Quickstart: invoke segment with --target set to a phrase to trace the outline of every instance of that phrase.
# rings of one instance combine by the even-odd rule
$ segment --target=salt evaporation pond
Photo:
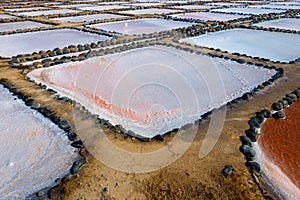
[[[4,35],[0,36],[0,55],[3,56],[10,57],[19,54],[25,54],[30,53],[37,52],[41,50],[51,50],[57,47],[62,48],[72,44],[75,45],[79,44],[83,44],[95,42],[107,39],[109,37],[80,31],[71,29],[56,29],[52,30],[33,32],[21,33],[10,35]]]
[[[5,11],[14,12],[25,11],[40,10],[49,10],[49,8],[45,7],[30,7],[26,8],[13,8],[5,9]]]
[[[109,10],[120,9],[129,8],[125,6],[115,5],[103,5],[97,6],[93,5],[95,6],[90,6],[78,8],[79,10],[88,11],[98,11]]]
[[[7,89],[0,85],[0,103],[1,107],[0,112],[1,119],[0,128],[0,148],[1,152],[0,159],[0,199],[24,199],[28,196],[44,188],[54,186],[55,180],[68,174],[69,170],[73,163],[77,158],[77,154],[71,146],[65,133],[49,120],[45,118],[39,113],[29,108],[20,100],[14,100],[14,98]]]
[[[276,28],[289,30],[293,30],[300,31],[300,18],[282,18],[284,19],[273,20],[261,22],[262,23],[252,24],[255,26],[267,27],[267,28],[271,27],[272,28]]]
[[[78,8],[83,7],[94,6],[94,4],[69,4],[71,5],[68,4],[66,5],[59,5],[56,7],[63,8],[77,8],[80,7]]]
[[[236,19],[240,19],[249,17],[249,15],[230,14],[217,13],[207,12],[206,12],[197,12],[193,13],[188,13],[171,15],[171,17],[174,17],[184,19],[193,19],[207,21],[228,21]]]
[[[127,1],[112,1],[108,2],[97,2],[97,5],[109,5],[122,4],[126,4],[130,2]]]
[[[212,3],[206,4],[211,6],[226,7],[240,7],[244,5],[241,3],[237,3],[223,2],[218,2],[216,3]]]
[[[132,130],[138,135],[151,138],[158,134],[162,134],[196,120],[203,114],[214,108],[219,107],[251,90],[256,86],[269,79],[276,71],[238,63],[220,58],[213,58],[188,52],[170,47],[158,46],[135,49],[119,53],[96,57],[83,61],[59,65],[47,68],[36,69],[28,73],[28,77],[39,83],[45,84],[59,93],[76,100],[86,107],[93,113],[99,114],[100,118],[108,119],[113,125],[120,124],[128,130]]]
[[[282,10],[271,9],[255,8],[224,8],[220,9],[214,9],[210,11],[215,12],[231,13],[244,14],[258,15],[263,14],[278,13],[285,12]]]
[[[156,6],[163,5],[163,3],[154,3],[148,2],[150,3],[137,3],[125,4],[123,5],[134,7],[145,7]]]
[[[258,160],[264,166],[264,170],[267,175],[269,184],[273,187],[276,192],[280,195],[282,199],[292,199],[296,200],[300,199],[300,160],[299,156],[300,152],[299,146],[300,142],[299,131],[300,133],[300,101],[298,100],[289,107],[284,109],[286,116],[285,120],[277,120],[273,118],[269,118],[262,126],[262,133],[255,147],[258,154]]]
[[[0,14],[0,19],[7,19],[12,18],[16,18],[16,17],[11,15],[5,14]]]
[[[208,9],[218,7],[218,6],[201,5],[200,5],[186,5],[182,6],[173,6],[172,8],[178,9],[193,10],[197,10]]]
[[[163,19],[162,19],[146,18],[148,19],[129,20],[116,22],[104,23],[89,25],[89,27],[105,30],[106,31],[115,32],[132,35],[135,34],[151,33],[169,30],[178,28],[187,27],[192,25],[195,23],[182,22]]]
[[[72,10],[65,9],[61,9],[59,10],[52,10],[40,11],[24,12],[16,13],[16,15],[21,16],[27,16],[32,17],[44,15],[48,15],[61,14],[76,13],[80,11]]]
[[[210,33],[203,35],[182,39],[180,41],[195,45],[210,47],[233,53],[235,52],[248,55],[248,56],[265,58],[274,61],[288,62],[299,58],[300,52],[300,35],[296,34],[285,33],[279,32],[272,32],[259,30],[245,29],[232,29],[223,31]]]
[[[272,5],[269,4],[265,5],[257,5],[247,6],[250,8],[255,8],[270,9],[274,9],[287,10],[291,10],[300,9],[300,4],[299,6],[295,5]]]
[[[49,25],[36,22],[30,21],[23,21],[21,22],[16,22],[4,23],[0,23],[0,32],[11,31],[21,29],[38,28],[45,27],[49,26]]]
[[[133,10],[128,11],[124,11],[121,13],[131,14],[135,14],[133,15],[138,14],[167,14],[181,12],[183,11],[181,10],[165,9],[151,8],[147,9]]]
[[[109,19],[120,18],[124,17],[124,16],[112,14],[95,14],[93,15],[87,15],[71,17],[52,18],[51,20],[56,20],[64,22],[80,22],[89,21],[100,20]]]
[[[291,2],[270,2],[270,4],[275,5],[281,5],[290,6],[295,5],[300,6],[300,1],[293,1]]]

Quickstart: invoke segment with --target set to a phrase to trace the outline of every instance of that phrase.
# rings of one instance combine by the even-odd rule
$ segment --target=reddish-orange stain
[[[300,138],[300,99],[294,103],[288,108],[284,109],[286,116],[285,120],[277,120],[273,118],[269,118],[262,126],[262,134],[259,139],[258,143],[268,158],[277,165],[296,186],[300,188]]]
[[[129,118],[133,120],[142,122],[143,120],[142,116],[137,115],[134,111],[129,109],[125,109],[115,105],[107,103],[106,101],[101,99],[98,97],[94,95],[93,97],[94,103],[98,106],[107,110],[115,114],[117,114],[121,116]]]

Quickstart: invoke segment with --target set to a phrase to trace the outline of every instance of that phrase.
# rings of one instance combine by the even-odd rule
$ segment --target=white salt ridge
[[[287,10],[291,10],[300,9],[300,5],[291,5],[287,6],[283,5],[272,5],[268,4],[266,5],[257,5],[247,6],[250,8],[255,8],[270,9],[274,9]]]
[[[116,5],[106,5],[94,6],[96,5],[92,6],[82,7],[78,8],[79,10],[88,11],[97,11],[110,10],[119,9],[130,8],[126,6]]]
[[[280,13],[285,11],[283,10],[270,9],[256,8],[224,8],[220,9],[214,9],[210,11],[214,12],[218,12],[229,13],[234,13],[249,14],[256,15],[263,14],[276,13]]]
[[[95,14],[93,15],[87,15],[71,17],[54,18],[50,19],[52,20],[56,20],[64,22],[81,22],[88,21],[101,20],[108,19],[121,18],[126,16],[111,14]]]
[[[129,4],[124,4],[124,5],[132,7],[145,7],[156,6],[163,5],[163,3],[133,3]]]
[[[107,39],[109,37],[80,31],[71,29],[56,29],[52,30],[41,31],[35,32],[21,33],[10,35],[4,35],[0,36],[0,55],[10,57],[19,54],[25,54],[30,53],[37,52],[41,50],[51,50],[57,47],[62,48],[72,44],[74,45],[81,44],[96,42]]]
[[[40,10],[49,10],[49,8],[45,7],[30,7],[26,8],[15,8],[5,9],[5,11],[13,12],[24,11]]]
[[[168,9],[162,9],[154,8],[150,8],[148,9],[132,10],[126,11],[122,11],[122,13],[131,14],[168,14],[172,13],[183,12],[182,10]]]
[[[210,47],[217,49],[218,48],[222,50],[227,51],[232,53],[237,52],[241,54],[245,54],[249,56],[256,57],[266,58],[274,61],[278,61],[287,62],[292,61],[298,58],[300,54],[300,35],[294,34],[256,30],[246,29],[232,29],[230,30],[220,31],[194,37],[187,38],[179,40],[182,42],[186,42],[195,45]]]
[[[0,199],[24,199],[28,196],[44,188],[53,186],[57,178],[62,177],[68,173],[71,166],[78,156],[71,146],[65,133],[49,120],[45,118],[39,113],[29,108],[20,100],[15,100],[8,90],[0,86],[0,103],[1,107],[0,112],[1,119],[0,128],[0,152],[0,172]]]
[[[16,17],[11,15],[5,14],[0,14],[0,19],[7,19],[12,18],[16,18]]]
[[[73,4],[69,5],[59,5],[56,7],[63,8],[78,8],[83,7],[94,6],[94,4]]]
[[[16,13],[17,16],[27,16],[32,17],[44,15],[48,15],[61,14],[76,13],[80,11],[72,10],[65,9],[61,9],[59,10],[54,10],[38,11],[24,12]]]
[[[224,2],[219,2],[215,3],[206,4],[209,5],[213,6],[226,7],[235,7],[242,6],[244,5],[240,3],[236,3]]]
[[[289,30],[293,30],[300,31],[300,19],[298,18],[282,18],[282,19],[267,21],[255,24],[252,25],[257,26],[265,27],[269,28],[269,27],[282,29]]]
[[[148,18],[146,19],[129,20],[123,21],[113,22],[96,24],[92,25],[88,25],[88,27],[105,30],[105,31],[116,32],[124,34],[128,34],[131,35],[136,34],[151,33],[165,31],[179,28],[183,27],[187,27],[193,25],[194,23],[175,21],[163,19]]]
[[[36,28],[45,27],[49,26],[49,25],[36,22],[30,21],[24,21],[20,22],[16,22],[4,23],[0,23],[0,32],[12,31],[14,30],[23,29]]]
[[[157,46],[142,48],[100,57],[96,57],[83,61],[60,65],[48,68],[37,69],[29,73],[28,77],[53,89],[62,95],[68,96],[84,105],[93,113],[99,114],[100,118],[108,119],[113,125],[120,124],[125,128],[133,131],[141,136],[150,138],[195,121],[203,114],[214,108],[217,108],[251,90],[256,86],[267,80],[275,74],[275,70],[269,70],[248,65],[244,65],[222,59],[193,54],[170,47]]]
[[[112,1],[110,2],[100,2],[96,4],[99,5],[109,5],[122,4],[126,4],[130,2],[126,1]]]
[[[259,143],[253,143],[254,145],[254,150],[255,150],[257,154],[256,155],[257,161],[262,165],[262,169],[267,179],[267,183],[275,192],[281,199],[292,200],[299,200],[300,198],[300,192],[299,188],[295,185],[277,165],[271,161],[267,155],[265,155],[265,154],[258,144]]]
[[[299,2],[295,1],[290,1],[292,2],[272,2],[269,4],[274,5],[278,5],[291,6],[295,5],[300,6],[300,2],[298,1]]]
[[[194,19],[206,21],[228,21],[236,19],[240,19],[249,17],[249,15],[230,14],[217,13],[207,12],[206,12],[195,12],[191,13],[188,13],[171,15],[171,17],[174,17],[184,19]]]
[[[178,9],[193,10],[193,9],[195,10],[199,9],[197,10],[206,9],[215,8],[219,6],[202,5],[185,5],[183,6],[173,6],[172,8]]]

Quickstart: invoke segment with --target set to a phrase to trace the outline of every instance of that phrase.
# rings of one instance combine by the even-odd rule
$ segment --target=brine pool
[[[96,42],[107,39],[109,37],[80,31],[72,29],[56,29],[54,30],[50,30],[33,32],[21,33],[10,35],[4,35],[0,36],[0,55],[8,57],[14,56],[20,54],[29,54],[34,52],[38,52],[41,50],[51,50],[57,47],[62,48],[72,44],[74,45],[81,44],[85,44],[89,43]]]
[[[213,58],[188,52],[171,47],[161,46],[154,46],[136,49],[89,59],[82,61],[33,70],[28,74],[29,78],[46,85],[61,94],[76,100],[89,109],[90,112],[98,114],[102,118],[109,120],[114,125],[121,124],[125,129],[134,131],[139,136],[150,138],[195,121],[203,114],[213,109],[219,107],[251,90],[268,79],[275,74],[275,70],[270,70],[252,65],[243,64],[219,58]]]
[[[165,31],[180,28],[187,27],[193,25],[194,23],[175,21],[163,19],[147,18],[148,19],[144,19],[130,20],[122,21],[106,23],[102,23],[90,25],[87,26],[89,27],[99,29],[112,32],[117,32],[119,33],[132,35],[137,34],[135,35],[146,33],[144,34],[151,33]]]
[[[290,30],[300,31],[300,18],[282,18],[282,19],[266,21],[260,23],[252,24],[255,26],[259,26],[269,28],[269,27],[273,28],[277,28],[281,29]]]
[[[207,21],[228,21],[236,19],[240,19],[249,17],[250,15],[229,14],[222,13],[204,12],[191,12],[193,13],[188,13],[171,15],[171,17],[174,17],[184,19],[193,19]]]
[[[279,32],[272,32],[259,30],[243,29],[232,29],[228,30],[210,33],[203,35],[181,39],[180,42],[185,42],[194,45],[203,46],[218,49],[232,53],[236,52],[241,54],[245,54],[249,56],[265,58],[274,61],[288,62],[299,58],[300,52],[300,35],[296,34],[285,33]]]
[[[59,128],[48,119],[44,117],[38,112],[27,107],[24,102],[18,99],[15,100],[11,93],[0,84],[0,117],[1,121],[0,126],[0,148],[1,152],[0,159],[0,180],[0,199],[24,199],[28,196],[44,188],[54,186],[55,180],[68,174],[73,162],[79,157],[72,146],[70,146],[70,142],[67,137],[65,132]]]

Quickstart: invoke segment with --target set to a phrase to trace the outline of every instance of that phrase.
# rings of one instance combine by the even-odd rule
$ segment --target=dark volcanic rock
[[[293,93],[289,93],[291,94],[287,94],[286,97],[288,97],[292,99],[294,100],[292,101],[296,101],[297,100],[297,96]]]
[[[235,168],[231,165],[226,165],[228,166],[225,166],[221,172],[226,178],[229,174],[231,174],[234,169]]]
[[[246,136],[240,136],[240,139],[243,145],[247,145],[251,147],[253,146],[252,141],[250,140],[251,139]]]
[[[266,118],[272,117],[271,116],[271,112],[269,110],[265,109],[261,111],[262,115]]]
[[[50,119],[53,123],[57,124],[61,121],[60,117],[56,116],[57,115],[52,115],[50,118]]]
[[[253,161],[256,155],[256,153],[252,147],[247,145],[242,145],[239,149],[239,151],[243,153],[248,161]]]
[[[32,106],[32,105],[34,102],[34,100],[32,99],[28,99],[25,101],[25,105],[28,106]]]
[[[58,123],[58,125],[61,129],[69,131],[71,129],[71,125],[70,127],[69,123],[65,120],[61,121]]]
[[[86,159],[85,157],[81,157],[80,159],[74,162],[70,170],[70,172],[73,176],[73,174],[78,174],[81,167],[86,163]]]
[[[247,62],[243,59],[238,59],[237,62],[241,64],[243,64]]]
[[[127,130],[126,129],[121,126],[123,125],[117,124],[115,127],[117,132],[123,134],[127,134]]]
[[[110,190],[108,189],[110,188],[106,187],[104,189],[103,187],[103,192],[108,192]]]
[[[289,97],[285,97],[281,100],[286,100],[287,101],[290,106],[294,101],[292,98]]]
[[[251,172],[257,175],[260,175],[261,171],[261,167],[259,163],[251,161],[247,161],[245,164],[250,170]]]
[[[283,111],[279,111],[275,113],[272,115],[273,118],[278,119],[284,119],[286,117],[284,112]]]
[[[127,133],[128,136],[132,137],[136,137],[136,135],[132,130],[128,130]]]
[[[258,112],[258,114],[257,112],[255,118],[259,124],[262,124],[264,121],[264,115],[262,113]]]
[[[248,138],[253,142],[256,142],[260,134],[260,128],[251,128],[247,130],[246,129],[245,133]]]
[[[251,96],[251,94],[249,93],[245,93],[242,97],[243,100],[249,100]]]
[[[289,105],[287,101],[285,100],[281,100],[278,102],[281,102],[283,106],[283,108],[287,108]]]
[[[276,102],[278,103],[273,103],[272,105],[272,109],[276,111],[282,110],[283,108],[283,104],[280,102]]]
[[[157,136],[153,137],[153,139],[159,141],[160,142],[164,142],[164,137],[161,135],[155,135]]]
[[[76,140],[77,136],[77,134],[75,133],[68,133],[68,135],[67,135],[69,140],[72,141]]]
[[[71,144],[72,147],[77,148],[83,148],[84,146],[82,141],[80,140],[76,140],[78,141],[75,141],[72,143]]]
[[[260,128],[260,124],[258,120],[256,118],[252,118],[248,121],[248,125],[249,124],[251,128]]]
[[[33,102],[31,106],[31,108],[37,110],[39,107],[40,109],[40,104],[36,102]]]
[[[52,114],[52,112],[48,109],[44,107],[40,107],[38,110],[42,115],[48,118],[50,118]]]
[[[296,98],[300,98],[300,89],[295,89],[297,90],[293,91],[293,95],[294,94],[298,97]]]

